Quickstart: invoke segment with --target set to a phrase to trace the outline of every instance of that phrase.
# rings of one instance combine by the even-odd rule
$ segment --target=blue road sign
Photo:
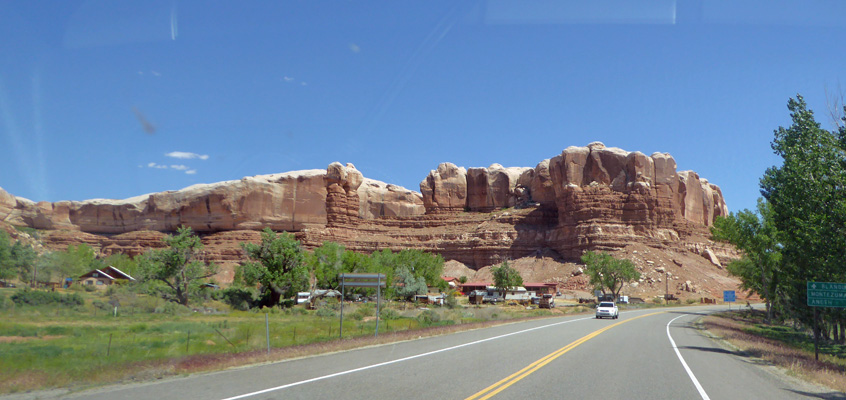
[[[723,294],[723,301],[726,302],[735,302],[736,300],[736,296],[735,291],[731,290],[729,291],[724,291]]]

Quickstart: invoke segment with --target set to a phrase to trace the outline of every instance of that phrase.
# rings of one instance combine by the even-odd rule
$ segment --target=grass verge
[[[726,312],[704,317],[702,321],[703,327],[713,335],[726,341],[740,350],[744,355],[754,357],[784,369],[789,375],[834,389],[846,393],[846,346],[832,343],[825,343],[820,346],[820,361],[815,361],[813,339],[807,332],[794,329],[788,326],[764,324],[764,312],[757,310],[752,311]]]
[[[299,308],[285,310],[273,309],[256,312],[234,311],[217,315],[194,313],[106,313],[87,303],[83,306],[10,306],[0,312],[0,394],[60,388],[74,391],[105,384],[146,381],[170,376],[223,369],[237,366],[276,361],[455,332],[522,320],[582,312],[590,309],[579,307],[566,310],[527,310],[522,307],[498,306],[421,309],[408,304],[387,303],[379,327],[379,338],[374,338],[375,311],[371,305],[359,304],[345,307],[344,340],[338,340],[338,314],[329,308],[316,311]],[[268,355],[266,329],[269,333],[271,351]],[[264,311],[268,312],[269,327],[265,325]]]

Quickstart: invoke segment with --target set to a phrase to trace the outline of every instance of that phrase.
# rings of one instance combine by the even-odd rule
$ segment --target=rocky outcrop
[[[488,212],[500,208],[513,207],[525,198],[525,186],[518,187],[518,182],[523,173],[532,169],[517,167],[505,168],[499,164],[494,164],[487,168],[471,168],[467,170],[467,199],[466,208],[471,211],[477,211]]]
[[[420,183],[421,193],[366,178],[351,164],[332,163],[324,170],[309,170],[258,176],[118,200],[59,201],[37,203],[13,196],[0,189],[0,221],[47,231],[44,235],[47,247],[59,248],[75,242],[88,243],[104,254],[119,252],[134,255],[160,245],[162,236],[180,226],[192,227],[208,244],[208,260],[234,265],[242,256],[237,240],[258,240],[257,231],[264,228],[293,232],[308,247],[318,246],[325,241],[336,241],[355,251],[368,252],[384,249],[418,248],[438,253],[471,266],[479,267],[547,251],[575,260],[586,250],[615,250],[634,243],[701,254],[700,242],[707,241],[708,227],[716,217],[729,214],[720,188],[690,171],[677,172],[675,160],[669,154],[630,152],[595,142],[583,147],[569,147],[556,156],[529,167],[504,167],[496,163],[486,168],[465,168],[443,162]],[[719,257],[732,257],[720,250]]]
[[[428,212],[440,212],[463,211],[467,205],[467,171],[462,167],[458,167],[451,163],[441,163],[436,170],[432,170],[428,175],[420,184],[420,190],[422,194],[425,208]]]

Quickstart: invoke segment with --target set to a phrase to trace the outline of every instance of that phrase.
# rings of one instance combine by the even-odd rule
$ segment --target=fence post
[[[190,336],[190,334],[192,332],[189,331],[187,332],[186,349],[186,354],[190,353],[189,352]]]
[[[110,333],[109,337],[109,341],[107,349],[107,358],[110,354],[110,350],[112,339],[112,333]]]
[[[270,354],[270,347],[269,328],[269,323],[268,314],[267,311],[265,315],[266,323],[266,329],[267,349],[267,354]]]

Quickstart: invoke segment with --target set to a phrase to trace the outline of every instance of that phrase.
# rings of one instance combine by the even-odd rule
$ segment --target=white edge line
[[[688,315],[680,315],[669,322],[666,327],[667,335],[670,342],[674,350],[685,370],[689,376],[699,393],[703,400],[711,400],[707,394],[680,353],[680,352],[675,342],[670,334],[670,326],[674,321]]]
[[[344,375],[414,359],[477,344],[510,336],[553,326],[594,318],[592,317],[586,317],[584,318],[574,319],[527,329],[462,344],[428,352],[362,367],[300,381],[287,384],[262,390],[226,398],[221,400],[236,400],[262,394],[287,388],[317,381]],[[707,399],[707,395],[703,398]]]

